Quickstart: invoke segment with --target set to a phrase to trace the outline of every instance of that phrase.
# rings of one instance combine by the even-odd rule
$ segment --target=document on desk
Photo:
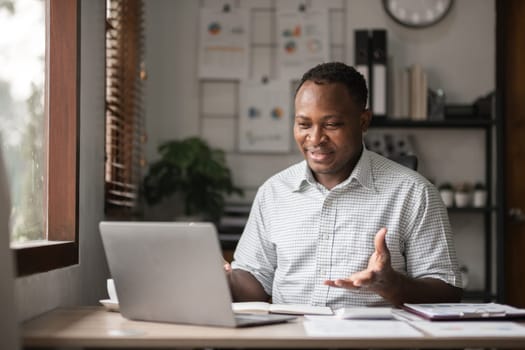
[[[232,308],[235,313],[260,313],[265,314],[270,313],[279,314],[302,315],[332,315],[333,313],[329,307],[321,306],[316,306],[300,304],[272,304],[265,302],[232,302]]]
[[[525,336],[525,328],[523,325],[509,321],[446,321],[440,322],[417,321],[409,323],[414,326],[414,327],[433,336],[440,337],[450,337],[448,338],[458,337],[462,338],[467,337],[472,337],[476,338],[483,337],[506,337]]]
[[[346,320],[333,317],[317,317],[315,318],[307,318],[303,323],[307,335],[313,337],[323,337],[368,338],[386,337],[391,338],[413,338],[422,337],[423,334],[408,324],[402,321],[382,320]]]

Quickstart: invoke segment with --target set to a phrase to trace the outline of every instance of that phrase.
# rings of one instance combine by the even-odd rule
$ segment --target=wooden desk
[[[44,347],[141,348],[201,348],[208,347],[219,348],[223,347],[232,348],[464,348],[468,347],[481,348],[525,348],[525,337],[509,338],[446,339],[427,336],[417,339],[383,338],[379,333],[377,338],[355,338],[351,339],[337,338],[314,338],[306,336],[301,319],[290,323],[240,329],[218,328],[131,321],[124,318],[118,313],[105,311],[102,307],[78,307],[67,309],[57,309],[22,324],[22,341],[24,346],[33,348]]]

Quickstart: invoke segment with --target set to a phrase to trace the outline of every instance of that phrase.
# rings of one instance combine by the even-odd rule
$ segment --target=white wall
[[[149,160],[156,159],[156,146],[164,140],[200,134],[213,145],[228,152],[228,161],[233,169],[234,180],[247,190],[247,201],[251,200],[256,189],[267,177],[301,158],[293,144],[288,154],[241,154],[236,146],[237,110],[237,86],[235,82],[197,81],[197,56],[199,2],[190,0],[146,0],[146,60],[149,76],[146,86],[146,122],[148,137],[146,155]],[[363,28],[387,28],[389,38],[389,56],[394,56],[394,66],[403,67],[419,61],[428,71],[430,88],[444,88],[448,103],[467,104],[495,89],[495,5],[493,0],[456,0],[448,16],[441,22],[430,28],[417,30],[404,28],[389,18],[383,9],[381,0],[329,1],[330,13],[331,59],[346,59],[346,63],[353,64],[354,29]],[[483,133],[477,131],[451,130],[439,133],[422,130],[414,140],[416,150],[420,156],[420,172],[436,181],[480,181],[484,175]],[[252,41],[255,45],[252,61],[252,76],[275,72],[271,67],[272,21],[273,11],[258,11],[252,18]],[[274,2],[259,0],[256,7],[274,8]],[[444,139],[451,152],[444,152],[441,145]],[[442,161],[445,156],[449,166],[444,167]],[[205,4],[212,4],[218,1],[208,0]],[[465,159],[469,160],[468,166],[464,166]],[[412,131],[400,130],[405,133]]]
[[[382,7],[382,0],[348,0],[347,27],[350,34],[354,29],[365,28],[385,28],[388,32],[389,56],[393,56],[395,65],[401,67],[419,63],[428,70],[429,88],[444,88],[448,103],[470,103],[480,96],[486,94],[495,89],[495,4],[493,0],[455,0],[449,14],[440,22],[434,26],[423,29],[408,29],[391,20]],[[348,35],[347,57],[354,58],[354,35]]]
[[[94,304],[105,295],[105,280],[109,274],[107,268],[98,231],[98,222],[103,219],[104,187],[104,80],[105,10],[104,0],[81,0],[81,11],[80,108],[80,124],[79,211],[80,263],[74,266],[16,279],[16,290],[18,314],[19,320],[26,320],[41,313],[60,306]]]

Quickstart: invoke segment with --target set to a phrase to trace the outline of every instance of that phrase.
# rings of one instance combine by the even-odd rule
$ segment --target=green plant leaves
[[[197,137],[191,137],[183,140],[174,140],[163,143],[157,148],[161,158],[157,161],[152,163],[147,174],[144,179],[143,186],[144,196],[149,204],[159,203],[164,197],[168,197],[179,191],[183,196],[185,201],[185,215],[203,214],[212,220],[218,220],[223,211],[225,194],[234,194],[243,195],[243,190],[233,185],[231,172],[226,163],[224,151],[217,149],[211,149],[206,142]]]

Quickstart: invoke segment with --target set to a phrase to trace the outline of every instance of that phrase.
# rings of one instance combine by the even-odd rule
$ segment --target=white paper
[[[265,302],[233,302],[232,307],[233,311],[237,313],[275,313],[282,314],[305,315],[333,315],[332,310],[328,307],[316,306],[301,304],[272,304]]]
[[[347,308],[341,308],[335,311],[336,316],[343,319],[366,319],[370,320],[387,319],[393,319],[392,308],[388,307],[349,307]]]
[[[273,313],[287,314],[302,315],[333,315],[332,311],[329,307],[298,304],[272,304],[269,310]]]
[[[395,338],[412,338],[423,337],[422,333],[418,331],[405,322],[400,321],[378,320],[344,320],[327,317],[323,319],[318,317],[317,319],[307,318],[303,324],[307,335],[314,337],[333,337],[356,338],[377,338],[377,336]]]
[[[278,75],[281,78],[300,80],[303,74],[309,69],[318,64],[329,61],[329,36],[328,13],[328,9],[310,9],[304,12],[298,11],[279,11],[277,14],[277,42],[278,46],[277,65],[279,70]]]
[[[250,34],[249,15],[249,10],[244,8],[234,8],[227,12],[219,9],[200,8],[199,36],[199,78],[224,79],[244,79],[248,77],[249,69],[250,46],[249,43]]]
[[[410,322],[413,326],[436,337],[447,337],[451,338],[456,337],[472,337],[476,338],[483,337],[504,337],[525,336],[525,327],[514,322],[504,321],[418,321],[416,322]]]
[[[269,81],[266,83],[259,81],[246,81],[239,83],[239,101],[240,105],[239,109],[240,113],[239,128],[239,150],[246,152],[288,152],[290,149],[292,127],[290,107],[291,86],[289,81],[280,81]]]

